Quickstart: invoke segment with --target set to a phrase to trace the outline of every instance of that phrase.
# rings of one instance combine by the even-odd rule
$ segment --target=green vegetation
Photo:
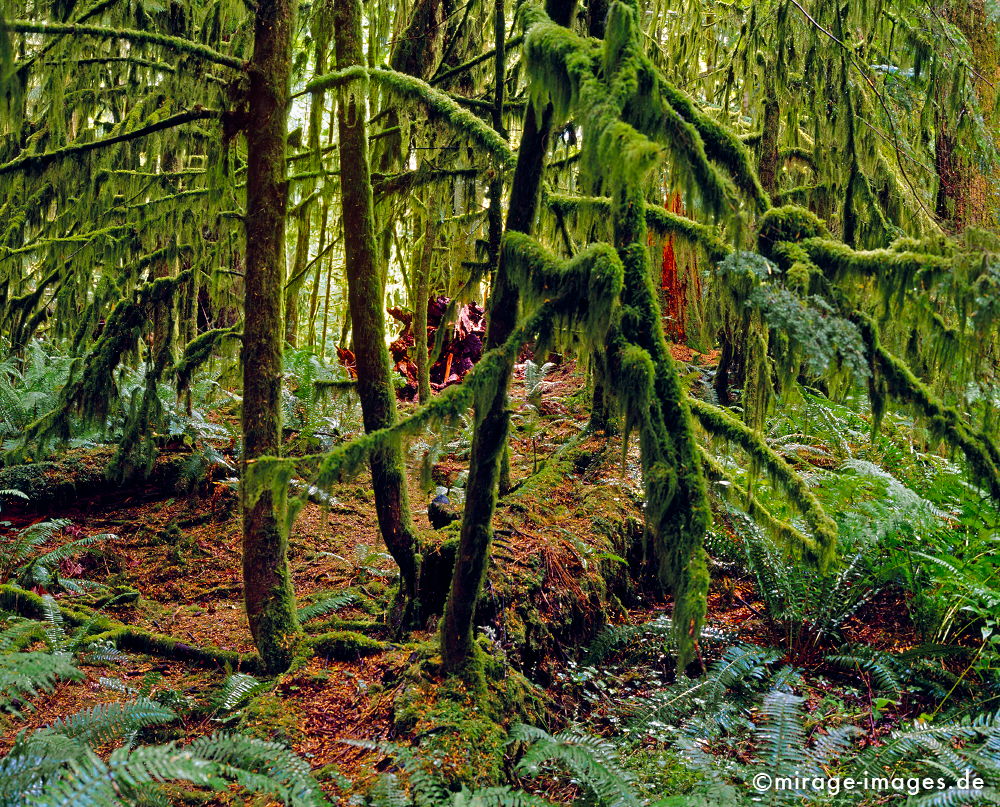
[[[293,804],[466,805],[957,804],[1000,801],[1000,587],[996,554],[1000,519],[1000,14],[992,1],[602,0],[376,2],[261,0],[0,0],[0,691],[0,801],[6,804],[234,804],[245,797]],[[900,778],[901,787],[831,792],[810,782],[848,776]]]

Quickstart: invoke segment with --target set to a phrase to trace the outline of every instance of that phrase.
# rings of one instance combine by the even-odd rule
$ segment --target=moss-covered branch
[[[926,385],[917,378],[905,363],[888,352],[881,344],[877,327],[870,317],[857,311],[854,317],[869,350],[873,379],[870,389],[872,408],[876,428],[884,410],[886,394],[905,404],[914,407],[928,422],[931,432],[964,454],[974,480],[986,488],[995,501],[1000,502],[1000,450],[992,438],[984,432],[978,432],[969,427],[955,407],[946,405],[937,398]]]
[[[477,116],[465,109],[446,93],[415,77],[386,68],[367,68],[356,65],[315,79],[307,85],[308,92],[321,92],[357,81],[369,80],[377,82],[390,92],[402,99],[420,104],[437,118],[443,121],[456,131],[463,133],[484,150],[505,165],[513,166],[514,156],[507,142],[494,130]]]
[[[157,45],[178,53],[192,56],[206,61],[241,70],[244,66],[244,60],[215,51],[203,44],[186,39],[156,32],[127,29],[116,29],[99,26],[70,23],[54,23],[19,20],[4,21],[0,20],[0,27],[8,32],[60,36],[86,36],[103,39],[118,39],[138,45]]]
[[[833,559],[836,545],[837,529],[835,522],[826,514],[821,505],[805,482],[778,453],[769,447],[761,436],[722,409],[694,397],[689,397],[690,409],[706,431],[713,435],[721,437],[739,446],[763,466],[774,481],[787,492],[792,502],[802,513],[814,534],[814,538],[803,537],[805,542],[802,548],[808,557],[825,570]]]
[[[261,672],[260,658],[255,654],[246,654],[190,644],[169,636],[155,633],[131,626],[80,606],[70,607],[56,603],[56,607],[67,624],[75,626],[88,626],[88,635],[95,641],[105,640],[114,643],[119,649],[161,656],[211,667],[222,667],[254,673]],[[0,608],[12,611],[30,619],[45,619],[49,604],[39,595],[10,584],[2,584],[0,588]]]
[[[793,550],[800,551],[815,544],[815,541],[804,534],[792,524],[778,517],[749,490],[741,484],[707,451],[700,446],[700,455],[708,477],[714,481],[722,481],[728,484],[739,496],[748,515],[755,520],[776,540]]]
[[[23,155],[0,166],[0,175],[6,174],[21,170],[39,170],[56,161],[120,143],[138,139],[160,131],[182,125],[194,121],[221,117],[221,112],[214,110],[197,109],[173,115],[137,129],[86,143],[77,143],[44,153]]]
[[[217,344],[228,338],[241,338],[240,330],[242,326],[241,322],[229,327],[212,329],[204,332],[193,339],[186,345],[181,358],[174,367],[177,389],[179,393],[188,388],[192,376],[196,369],[209,359]]]
[[[707,157],[724,166],[737,185],[755,204],[759,212],[765,212],[772,204],[757,175],[749,149],[729,128],[721,124],[699,109],[692,99],[673,85],[660,73],[660,88],[670,105],[693,125],[701,137]]]
[[[710,259],[717,262],[732,252],[732,248],[719,238],[714,227],[706,225],[656,206],[648,204],[643,208],[647,227],[653,232],[661,236],[673,235],[704,248]],[[585,209],[602,216],[610,216],[612,202],[609,197],[589,197],[549,193],[545,200],[552,209],[562,215],[567,215]]]

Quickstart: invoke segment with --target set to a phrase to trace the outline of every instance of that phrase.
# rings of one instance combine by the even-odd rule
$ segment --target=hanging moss
[[[933,395],[929,388],[918,379],[906,365],[882,347],[877,327],[870,317],[857,312],[856,319],[869,348],[873,375],[879,382],[870,386],[875,429],[884,409],[886,395],[912,406],[925,418],[932,433],[963,452],[974,480],[989,491],[994,500],[1000,502],[1000,449],[990,435],[976,431],[966,424],[957,409],[945,405]]]
[[[514,157],[507,142],[489,126],[454,100],[448,94],[413,76],[386,68],[366,68],[360,65],[354,65],[313,80],[307,87],[308,92],[321,92],[366,79],[376,82],[398,97],[421,105],[439,120],[443,121],[456,130],[465,134],[477,145],[504,165],[513,165]]]
[[[775,258],[774,247],[782,242],[799,242],[807,238],[830,238],[826,225],[816,215],[807,209],[792,205],[769,209],[761,219],[758,228],[758,249],[761,254],[771,259]]]
[[[158,32],[127,29],[115,29],[93,25],[66,23],[37,22],[18,20],[10,20],[2,23],[4,31],[43,35],[66,36],[87,36],[102,39],[118,39],[138,44],[150,44],[162,46],[169,50],[191,55],[206,61],[242,70],[245,64],[243,60],[232,56],[220,53],[203,44],[179,37],[163,34]]]
[[[109,315],[103,334],[86,358],[74,360],[70,374],[70,381],[63,387],[56,407],[29,425],[13,455],[15,459],[30,446],[33,454],[42,455],[53,440],[64,441],[70,438],[70,414],[77,414],[85,424],[101,423],[107,416],[112,396],[113,373],[124,357],[136,351],[140,337],[148,327],[156,307],[169,305],[176,290],[190,279],[191,270],[186,270],[176,276],[160,278],[139,288],[130,300],[122,300]],[[159,366],[155,363],[147,375],[147,384],[156,384],[166,364]],[[135,423],[135,427],[145,429],[147,423]]]
[[[228,338],[241,338],[242,323],[237,323],[230,327],[212,329],[200,334],[187,344],[180,359],[173,368],[178,395],[187,390],[194,372],[211,357],[213,352],[221,341]]]
[[[727,256],[733,249],[720,239],[715,228],[671,212],[651,204],[645,204],[644,211],[647,227],[659,236],[676,236],[703,247],[711,260],[718,261]],[[564,216],[586,210],[598,215],[605,216],[610,215],[612,208],[611,198],[607,197],[589,197],[550,193],[544,198],[551,208]]]
[[[199,120],[220,118],[221,112],[203,109],[180,113],[160,120],[156,120],[142,127],[105,138],[86,143],[76,144],[40,154],[27,154],[0,165],[0,175],[20,171],[39,171],[54,162],[98,149],[140,138],[144,138],[157,132]]]
[[[834,557],[837,532],[836,524],[829,517],[801,477],[790,467],[784,459],[768,446],[760,435],[721,409],[698,399],[689,398],[691,409],[701,424],[710,434],[721,437],[739,446],[758,462],[777,484],[784,489],[812,529],[814,537],[790,534],[792,538],[805,541],[800,547],[807,557],[817,563],[822,571],[827,569]]]

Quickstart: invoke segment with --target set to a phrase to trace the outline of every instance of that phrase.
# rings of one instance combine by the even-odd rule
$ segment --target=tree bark
[[[389,355],[385,342],[384,302],[384,279],[376,258],[373,200],[368,151],[364,83],[356,82],[344,90],[337,111],[339,138],[344,237],[349,307],[364,424],[367,432],[390,426],[396,421],[396,402]],[[417,578],[417,543],[411,524],[402,451],[398,442],[375,449],[369,456],[377,516],[384,541],[400,569],[400,594],[407,609],[415,601]],[[335,46],[338,69],[364,64],[360,0],[336,0],[334,7]]]
[[[493,534],[492,521],[495,509],[502,456],[506,445],[509,426],[507,396],[513,365],[512,359],[500,369],[494,386],[477,396],[466,502],[451,586],[441,626],[441,649],[444,666],[448,672],[459,672],[472,657],[474,644],[474,617],[483,582]],[[507,231],[530,233],[536,216],[540,187],[552,124],[551,107],[538,116],[530,107],[525,114],[523,133],[512,183],[506,226]],[[489,301],[489,323],[485,351],[501,346],[516,329],[520,301],[518,289],[511,281],[501,253]],[[568,26],[573,14],[576,0],[548,0],[546,10],[554,22]]]
[[[291,30],[294,13],[293,0],[260,0],[256,10],[254,50],[250,66],[249,122],[246,130],[248,154],[246,227],[245,318],[242,359],[244,378],[242,419],[245,463],[280,450],[281,311],[287,183],[285,175],[286,127],[291,65]],[[284,505],[266,491],[253,506],[243,498],[243,569],[245,602],[250,629],[266,670],[274,673],[287,668],[300,634],[287,558],[287,537],[283,531]]]
[[[772,81],[766,81],[767,93],[764,101],[763,108],[761,136],[758,147],[758,173],[761,185],[768,194],[773,196],[777,189],[779,153],[780,109]]]
[[[421,253],[415,265],[414,290],[414,308],[413,323],[415,362],[417,367],[418,397],[421,404],[427,403],[431,397],[431,390],[429,373],[430,367],[428,350],[427,321],[433,253],[437,232],[437,225],[433,209],[435,197],[433,190],[428,196],[422,247]]]

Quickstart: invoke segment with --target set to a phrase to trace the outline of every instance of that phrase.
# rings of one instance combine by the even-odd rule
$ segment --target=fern
[[[24,705],[22,701],[35,695],[40,691],[52,691],[59,680],[79,680],[84,677],[82,672],[75,666],[70,656],[63,654],[26,653],[21,652],[0,655],[0,709],[17,714]]]
[[[269,682],[261,682],[253,676],[242,673],[235,673],[227,678],[221,690],[213,700],[214,707],[220,712],[231,712],[250,701],[257,695],[267,690],[273,685]]]
[[[92,748],[131,734],[145,726],[160,724],[174,719],[174,712],[146,698],[127,703],[106,704],[88,709],[28,734],[22,732],[0,764],[0,802],[11,807],[33,807],[47,805],[109,807],[126,803],[169,803],[154,785],[165,782],[179,782],[220,790],[235,782],[247,792],[272,795],[291,807],[317,807],[328,804],[305,761],[281,745],[243,736],[220,734],[199,738],[183,748],[173,743],[133,748],[130,742],[112,753],[106,761],[95,754]]]
[[[143,696],[132,702],[99,704],[64,718],[59,718],[44,730],[71,738],[95,748],[123,737],[143,727],[168,723],[175,718],[175,712]]]
[[[683,734],[714,736],[721,730],[731,734],[752,727],[747,717],[750,698],[764,681],[779,685],[771,676],[771,667],[782,657],[780,651],[748,645],[729,647],[700,679],[694,680],[681,676],[674,684],[647,697],[635,699],[625,704],[625,711],[630,716],[629,733],[634,736],[654,735],[667,739]]]
[[[541,729],[520,724],[511,731],[511,740],[527,743],[528,747],[517,766],[517,771],[529,775],[537,775],[546,763],[556,763],[569,770],[580,785],[592,794],[597,803],[610,807],[638,807],[640,800],[635,791],[633,775],[619,764],[617,750],[613,744],[605,740],[574,730],[567,730],[552,736]]]
[[[356,598],[350,593],[338,594],[323,599],[315,603],[303,607],[298,610],[298,619],[300,623],[328,614],[334,611],[352,604]]]

